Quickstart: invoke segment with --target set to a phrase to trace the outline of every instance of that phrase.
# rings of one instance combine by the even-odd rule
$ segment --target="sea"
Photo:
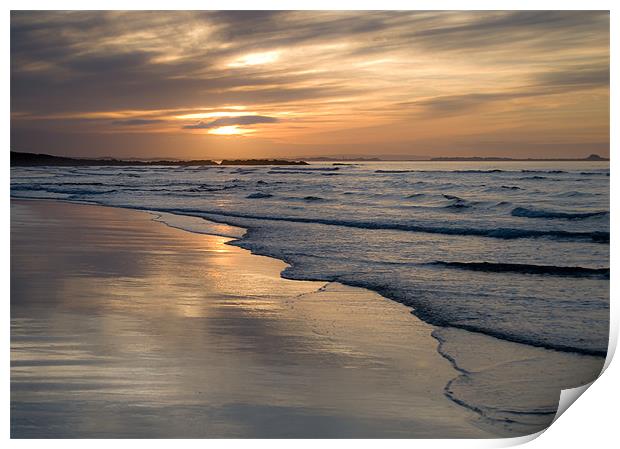
[[[554,414],[554,405],[536,403],[536,398],[517,411],[471,394],[472,375],[482,371],[464,367],[469,361],[475,365],[471,345],[507,348],[542,351],[559,356],[569,371],[573,360],[603,360],[608,348],[609,329],[610,171],[608,162],[340,162],[313,163],[303,166],[12,167],[11,172],[11,195],[15,198],[43,198],[153,211],[161,222],[190,231],[234,237],[233,244],[289,263],[281,276],[292,279],[330,281],[370,289],[410,307],[415,315],[436,327],[440,350],[468,380],[447,387],[445,394],[465,406],[506,422],[523,420],[522,415]],[[590,371],[578,378],[585,381]]]

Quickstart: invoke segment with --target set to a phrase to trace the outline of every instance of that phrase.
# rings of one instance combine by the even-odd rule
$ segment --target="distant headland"
[[[232,160],[224,160],[219,163],[212,160],[150,160],[146,161],[140,160],[123,160],[111,158],[87,159],[89,158],[74,158],[44,154],[17,152],[11,151],[11,166],[206,166],[229,165],[250,165],[254,166],[263,165],[308,165],[308,163],[303,161],[296,161],[277,159],[254,159]]]

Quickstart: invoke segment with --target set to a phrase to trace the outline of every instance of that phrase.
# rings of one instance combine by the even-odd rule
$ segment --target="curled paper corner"
[[[546,428],[534,433],[518,437],[509,438],[505,438],[500,440],[492,440],[498,443],[493,446],[502,448],[520,446],[530,442],[536,439],[544,433],[548,428]]]
[[[596,379],[591,382],[587,384],[577,387],[569,389],[565,389],[561,390],[558,408],[553,421],[551,425],[578,399],[596,380]]]
[[[567,409],[589,388],[602,376],[609,366],[614,356],[617,347],[618,337],[618,327],[616,324],[613,315],[610,324],[610,335],[607,353],[604,365],[601,371],[595,379],[584,385],[569,389],[562,389],[560,393],[560,397],[557,410],[554,418],[552,422],[548,427],[537,433],[523,437],[523,440],[518,443],[525,443],[537,438],[539,436],[552,426]]]
[[[613,358],[617,346],[618,330],[616,326],[611,326],[610,338],[605,363],[599,375],[592,381],[584,385],[574,388],[561,390],[558,408],[552,424],[586,391],[606,370],[609,366]]]
[[[589,383],[575,388],[561,390],[559,402],[557,411],[553,420],[547,427],[537,432],[519,437],[509,438],[503,440],[497,447],[510,447],[519,446],[530,442],[536,439],[548,430],[563,413],[596,381],[596,379]]]
[[[560,392],[560,397],[557,410],[553,420],[547,427],[537,432],[519,437],[502,439],[500,444],[494,447],[510,447],[519,446],[535,440],[549,429],[558,419],[589,387],[593,385],[604,372],[609,365],[615,351],[615,342],[614,344],[610,344],[608,353],[604,367],[596,378],[590,382],[581,386],[569,389],[562,389]]]

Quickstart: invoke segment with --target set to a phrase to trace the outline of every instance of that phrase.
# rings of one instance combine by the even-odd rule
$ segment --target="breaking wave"
[[[590,212],[563,212],[532,209],[523,207],[517,207],[511,211],[511,216],[531,218],[556,219],[561,219],[574,220],[590,218],[592,217],[607,216],[608,212],[604,211]]]

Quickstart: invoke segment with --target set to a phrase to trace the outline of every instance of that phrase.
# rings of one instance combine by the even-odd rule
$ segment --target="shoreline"
[[[454,326],[444,327],[427,322],[416,314],[412,306],[374,290],[345,282],[341,284],[354,289],[362,289],[385,300],[406,308],[408,314],[431,328],[430,335],[434,340],[436,353],[451,364],[455,374],[443,387],[443,394],[450,402],[476,414],[476,426],[502,437],[528,435],[544,429],[552,422],[559,399],[560,389],[576,387],[588,383],[597,377],[604,363],[605,357],[569,351],[559,351],[555,349],[502,339],[495,336]],[[473,362],[475,368],[485,363],[485,357],[470,356],[467,352],[467,343],[450,345],[454,353],[447,351],[443,335],[452,333],[465,342],[474,341],[503,363],[517,363],[515,370],[504,383],[519,382],[520,377],[542,384],[535,394],[543,399],[529,398],[516,415],[509,411],[505,413],[501,407],[514,400],[506,390],[500,395],[505,403],[495,402],[493,398],[469,397],[461,391],[454,392],[451,387],[461,381],[465,384],[477,382],[475,369],[471,372],[461,367],[460,359],[466,365]],[[11,198],[11,201],[47,201],[116,209],[151,215],[153,221],[183,232],[228,238],[226,245],[246,251],[254,256],[270,258],[286,265],[279,272],[279,278],[296,282],[316,282],[330,284],[339,282],[331,280],[288,277],[285,272],[294,266],[288,259],[256,251],[243,245],[243,240],[251,229],[204,217],[152,210],[59,199],[37,199]],[[549,379],[532,378],[528,371],[533,368],[529,365],[519,366],[519,357],[527,357],[538,361],[533,369],[548,375]],[[576,369],[576,374],[568,377],[558,370],[547,370],[546,366],[551,363],[560,366],[566,370]],[[482,372],[493,372],[493,366],[482,366]],[[171,223],[178,219],[181,223]]]
[[[124,210],[144,212],[156,215],[183,218],[183,224],[172,225],[164,220],[160,221],[169,226],[189,232],[227,237],[233,239],[229,244],[249,251],[253,254],[278,260],[283,262],[288,266],[280,273],[283,279],[298,281],[339,282],[354,288],[362,288],[376,293],[389,300],[403,305],[408,308],[411,314],[426,323],[437,328],[448,327],[486,336],[497,340],[551,351],[588,357],[596,357],[606,359],[608,351],[586,350],[570,346],[558,346],[550,345],[525,339],[517,339],[510,335],[505,335],[498,332],[488,332],[469,325],[445,324],[438,322],[430,315],[420,310],[416,312],[416,305],[409,300],[400,298],[389,291],[345,280],[332,280],[319,277],[298,277],[287,275],[288,271],[296,266],[295,262],[285,255],[273,254],[267,251],[259,252],[250,246],[246,245],[244,241],[253,230],[252,226],[244,226],[233,224],[228,220],[213,217],[213,215],[227,216],[210,212],[203,212],[204,216],[191,214],[169,209],[163,210],[133,206],[109,205],[95,201],[75,200],[57,198],[11,197],[11,201],[57,201],[70,204],[81,204],[122,209]],[[244,230],[244,232],[233,235],[225,232],[212,230],[213,224],[221,225],[225,228]],[[275,218],[259,218],[230,215],[229,218],[238,218],[250,220],[280,221]],[[187,219],[199,224],[191,229],[187,228]],[[333,226],[329,223],[319,223],[328,226]]]
[[[46,200],[41,201],[31,200],[24,201],[11,199],[12,206],[22,207],[26,204],[26,209],[34,210],[38,207],[45,209],[51,214],[54,220],[64,221],[66,226],[72,220],[78,220],[75,215],[70,219],[64,217],[67,210],[74,208],[95,208],[98,214],[114,216],[131,216],[144,215],[152,225],[148,232],[155,232],[155,228],[151,231],[152,226],[161,227],[170,231],[157,230],[164,234],[176,233],[175,238],[186,239],[194,241],[202,239],[211,240],[215,239],[227,247],[226,253],[233,252],[240,255],[246,253],[243,257],[252,259],[252,266],[261,260],[260,265],[266,264],[278,268],[269,275],[270,282],[283,283],[288,285],[287,289],[298,290],[312,284],[312,290],[300,293],[304,297],[304,301],[292,300],[297,313],[303,312],[303,316],[312,318],[313,328],[302,332],[301,338],[306,344],[315,340],[317,335],[331,335],[331,339],[336,342],[346,342],[350,346],[361,345],[352,354],[350,349],[341,354],[339,351],[334,352],[333,348],[326,353],[336,360],[352,358],[361,366],[353,366],[348,369],[353,369],[353,379],[347,379],[347,383],[351,382],[355,385],[357,376],[358,388],[369,381],[366,377],[373,378],[375,370],[384,371],[386,361],[377,358],[378,354],[385,353],[391,354],[388,365],[395,363],[394,367],[387,372],[394,372],[388,376],[394,381],[393,376],[412,363],[416,366],[414,378],[416,382],[408,382],[404,385],[402,378],[395,382],[403,391],[398,388],[383,386],[379,388],[386,397],[396,394],[395,398],[403,395],[407,396],[406,391],[410,390],[410,398],[400,398],[396,401],[417,401],[430,402],[424,411],[413,417],[409,416],[403,420],[403,414],[394,409],[395,405],[391,404],[384,410],[375,410],[369,404],[360,406],[359,402],[364,395],[374,388],[364,388],[349,397],[340,398],[343,404],[354,399],[357,405],[348,412],[352,415],[346,418],[350,420],[354,418],[356,431],[347,435],[352,436],[373,435],[373,430],[375,435],[409,437],[421,436],[432,437],[444,436],[487,437],[491,436],[489,429],[483,430],[484,425],[480,425],[476,414],[454,403],[444,395],[443,388],[457,373],[437,351],[436,340],[430,336],[434,328],[418,319],[410,313],[404,313],[403,305],[382,297],[376,293],[368,290],[345,286],[335,283],[300,281],[291,281],[280,277],[280,273],[286,264],[276,259],[251,254],[246,250],[229,244],[232,239],[205,234],[197,234],[189,231],[177,229],[161,222],[157,217],[153,218],[154,213],[107,206],[78,204],[71,202],[54,200],[50,201]],[[23,395],[29,396],[19,387],[12,397],[13,416],[17,415],[15,424],[12,420],[12,432],[15,436],[24,433],[24,429],[20,427],[19,422],[23,422],[19,412],[19,404],[24,402],[17,399]],[[422,338],[423,333],[425,343],[410,344],[393,342],[396,330],[404,334],[414,331],[416,336],[412,341]],[[37,370],[36,366],[55,366],[48,360],[40,360],[28,368],[24,368],[29,362],[16,368],[12,367],[12,390],[14,380],[18,380],[20,376],[14,377],[14,369],[18,373],[22,370],[29,371],[31,377]],[[375,414],[383,414],[399,416],[401,418],[385,422],[373,419],[374,424],[370,428],[366,418],[357,415],[367,414],[371,416]],[[298,316],[289,312],[278,311],[281,315],[279,323],[297,320]],[[331,298],[332,306],[326,309],[323,305],[324,300],[317,301],[316,297],[321,296]],[[379,310],[383,311],[378,315],[388,314],[390,318],[383,320],[384,324],[380,326],[376,323]],[[358,308],[353,308],[347,304],[351,295],[358,301]],[[34,224],[45,226],[50,217],[46,219],[44,214],[39,221],[30,221]],[[14,319],[21,319],[20,307],[14,307],[15,312],[11,319],[13,324]],[[450,427],[442,432],[438,430],[446,420],[453,422]],[[300,375],[303,379],[304,373],[297,373],[287,380],[291,382],[297,382]],[[437,385],[438,373],[444,373],[441,384],[431,388],[430,384]],[[369,330],[368,324],[374,320],[379,331]],[[134,224],[121,223],[117,226],[129,226],[133,233],[137,231]],[[429,415],[436,414],[439,421],[428,417],[429,410],[437,410]],[[19,220],[26,222],[33,219],[23,214]],[[377,309],[373,315],[363,312],[369,308]],[[334,321],[341,317],[340,327],[334,328]],[[434,367],[425,376],[419,372],[427,370],[430,366]],[[272,428],[268,435],[277,436],[277,432]],[[263,348],[273,357],[280,357],[270,352],[270,348]],[[88,240],[90,246],[103,243]],[[27,232],[23,222],[19,232]],[[339,375],[326,384],[334,381],[341,382]],[[410,415],[412,410],[411,406],[407,406],[407,415]],[[23,355],[21,349],[17,351],[19,360]],[[370,336],[365,333],[372,333],[378,331],[378,335]],[[344,314],[337,311],[341,308],[347,309]],[[327,375],[320,371],[314,374],[320,376]],[[331,430],[323,435],[332,435],[335,430]],[[323,436],[319,429],[314,436]],[[303,422],[313,422],[306,416]],[[423,421],[428,422],[423,426],[416,425]],[[343,405],[339,403],[331,406],[337,408]],[[65,212],[57,216],[59,208]],[[95,226],[91,219],[87,226]],[[70,299],[65,293],[65,300],[71,303]],[[30,248],[36,253],[41,248]],[[345,433],[352,431],[345,428],[341,431]],[[15,216],[12,212],[12,229]],[[332,370],[327,370],[329,376],[333,375]],[[44,381],[40,379],[39,386],[44,385]],[[12,332],[12,341],[15,334],[15,327]],[[413,354],[418,360],[410,360]],[[432,389],[436,392],[427,397]],[[406,377],[412,376],[408,369]],[[16,282],[15,288],[19,288],[20,283]],[[280,363],[288,364],[289,360],[285,360]],[[377,391],[372,394],[382,396]],[[49,204],[42,208],[41,203]],[[252,419],[247,416],[242,419]],[[289,304],[291,299],[284,302]],[[359,367],[366,365],[363,370]],[[107,227],[114,230],[114,226]],[[248,268],[249,272],[255,268]],[[301,332],[288,330],[287,332]],[[448,416],[441,416],[447,412]],[[143,227],[148,226],[142,222]],[[131,255],[131,250],[126,253]],[[291,353],[296,355],[296,350]],[[381,376],[388,375],[384,372]],[[32,384],[32,379],[27,383]],[[127,251],[121,251],[123,255]],[[50,289],[44,286],[46,291]],[[14,351],[12,347],[12,359]],[[277,415],[280,413],[271,411]],[[326,350],[322,347],[321,352]],[[351,329],[344,331],[347,327]],[[434,428],[436,434],[432,433]],[[66,233],[66,229],[61,232]],[[132,243],[128,239],[128,244]],[[235,352],[235,357],[239,355]],[[399,364],[404,365],[399,368]],[[265,369],[265,365],[260,368]],[[351,374],[347,370],[347,375]],[[364,421],[363,425],[359,424]],[[74,282],[70,280],[66,282]]]

